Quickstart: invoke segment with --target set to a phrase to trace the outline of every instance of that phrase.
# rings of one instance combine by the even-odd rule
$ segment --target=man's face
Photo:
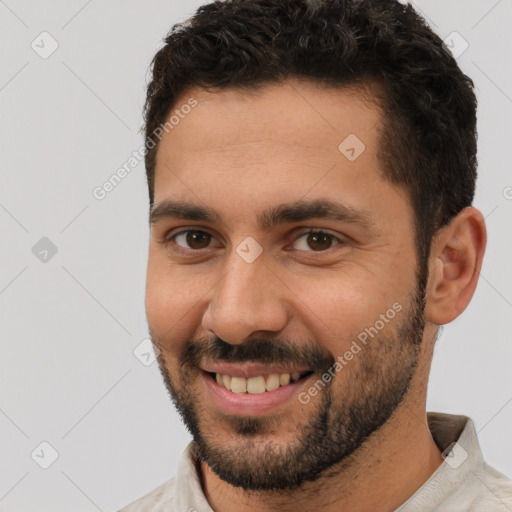
[[[266,86],[256,91],[230,90],[211,94],[194,88],[179,100],[173,111],[193,97],[198,103],[193,109],[182,109],[179,123],[160,141],[155,178],[155,207],[166,201],[188,203],[211,214],[209,218],[191,214],[169,215],[170,209],[159,208],[153,218],[147,275],[146,312],[153,341],[158,348],[160,369],[173,399],[193,435],[201,458],[226,482],[248,489],[291,489],[350,459],[369,436],[388,420],[406,394],[417,367],[424,322],[422,303],[424,290],[418,284],[412,210],[406,193],[382,178],[377,153],[380,115],[376,107],[365,102],[357,89],[330,89],[300,81],[290,81],[283,85]],[[329,216],[328,202],[338,206],[338,216]]]

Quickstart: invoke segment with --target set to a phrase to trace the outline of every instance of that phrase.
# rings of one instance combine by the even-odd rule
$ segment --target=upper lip
[[[223,362],[215,363],[211,362],[200,365],[200,368],[206,372],[213,373],[218,373],[222,375],[228,375],[234,377],[241,377],[248,378],[260,376],[266,376],[272,374],[298,373],[302,374],[308,372],[308,369],[271,364],[265,364],[252,362],[240,363],[227,363]]]

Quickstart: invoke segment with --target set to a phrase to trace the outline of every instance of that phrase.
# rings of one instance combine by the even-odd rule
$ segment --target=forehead
[[[378,89],[376,85],[333,87],[295,79],[291,79],[281,84],[268,84],[252,89],[234,88],[211,92],[196,87],[189,89],[178,98],[169,116],[181,113],[182,109],[190,112],[179,117],[173,116],[174,122],[178,121],[164,137],[162,147],[174,140],[176,151],[232,150],[235,146],[250,143],[270,143],[286,145],[298,145],[305,150],[310,149],[337,151],[339,143],[352,133],[372,146],[375,129],[380,120],[377,96]],[[193,99],[198,104],[193,109],[183,108]],[[246,148],[239,151],[245,152]]]
[[[380,201],[382,208],[388,208],[398,193],[382,175],[378,152],[381,113],[376,96],[371,94],[371,88],[350,87],[334,88],[292,79],[282,84],[273,84],[254,89],[232,89],[210,92],[192,87],[178,99],[168,117],[174,116],[172,128],[162,138],[157,153],[155,183],[155,205],[169,198],[211,205],[223,213],[234,211],[239,216],[250,216],[252,210],[262,212],[265,206],[289,203],[302,199],[325,198],[361,211],[370,211]],[[193,108],[182,108],[192,104]]]
[[[173,166],[185,172],[189,167],[197,173],[206,171],[198,167],[208,160],[208,170],[242,170],[261,163],[270,171],[277,173],[279,164],[286,161],[301,168],[312,167],[321,170],[328,160],[339,167],[349,169],[362,168],[359,164],[346,158],[354,155],[342,151],[349,150],[356,142],[355,151],[359,153],[364,148],[360,160],[368,167],[379,168],[376,158],[378,142],[378,127],[382,118],[373,91],[376,86],[335,88],[298,80],[289,80],[281,84],[269,84],[253,89],[231,89],[209,92],[197,87],[188,90],[177,99],[168,117],[168,129],[159,144],[156,162],[156,182],[164,164]],[[269,159],[274,159],[274,164],[269,166]],[[305,177],[297,175],[298,180]]]

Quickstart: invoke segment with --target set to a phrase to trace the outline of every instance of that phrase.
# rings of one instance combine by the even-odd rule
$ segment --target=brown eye
[[[178,234],[173,237],[176,241],[177,245],[186,249],[202,249],[208,247],[211,240],[211,235],[203,231],[197,230],[187,230],[189,231],[184,231]],[[185,240],[179,243],[180,238]],[[181,245],[183,243],[186,245]]]
[[[316,251],[321,251],[330,248],[332,240],[331,236],[325,233],[313,233],[309,234],[307,239],[308,241],[309,247]]]
[[[315,231],[311,230],[298,237],[295,243],[295,249],[307,252],[320,252],[329,249],[335,245],[335,241],[339,242],[343,241],[340,238],[325,232],[317,230]]]

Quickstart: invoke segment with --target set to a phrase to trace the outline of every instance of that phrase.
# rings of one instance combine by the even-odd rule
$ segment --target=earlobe
[[[432,243],[425,313],[428,321],[438,325],[442,325],[451,322],[463,312],[469,303],[475,291],[479,276],[486,244],[486,231],[484,219],[480,211],[472,207],[467,207],[454,217],[448,226],[441,228]]]

